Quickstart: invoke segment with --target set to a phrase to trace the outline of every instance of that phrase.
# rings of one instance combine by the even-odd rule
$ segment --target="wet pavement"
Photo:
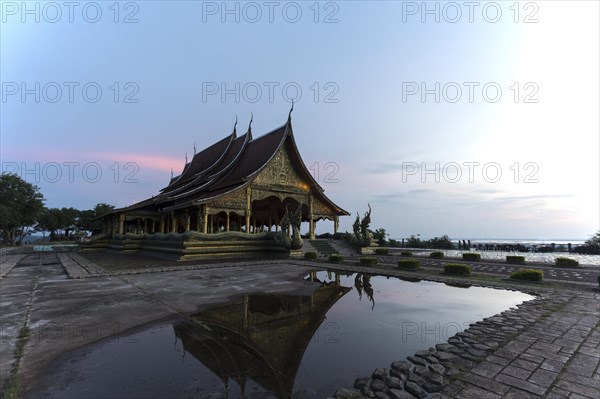
[[[10,375],[19,329],[26,324],[31,330],[19,367],[19,373],[25,397],[29,397],[36,382],[47,373],[52,361],[62,354],[94,342],[163,320],[196,313],[211,305],[244,295],[268,292],[304,295],[312,293],[315,287],[302,279],[311,268],[334,267],[345,271],[375,272],[379,270],[353,264],[337,265],[299,261],[257,261],[179,266],[153,269],[151,273],[135,270],[103,275],[89,265],[78,265],[78,258],[68,257],[72,262],[53,253],[18,253],[14,255],[3,253],[0,264],[3,275],[0,284],[1,345],[0,350],[0,379],[3,385]],[[599,268],[564,269],[534,265],[545,272],[546,280],[556,283],[552,290],[543,287],[516,285],[517,289],[539,292],[549,299],[553,294],[563,302],[554,308],[548,308],[534,318],[524,316],[523,330],[516,334],[510,334],[503,346],[510,349],[499,348],[476,362],[471,369],[465,368],[459,378],[445,386],[441,398],[498,397],[598,397],[600,390],[598,363],[600,356],[599,324],[600,316],[596,277]],[[532,267],[489,262],[469,262],[477,273],[508,276],[511,270]],[[431,274],[392,271],[396,257],[383,256],[380,272],[431,279]],[[446,261],[424,260],[425,272],[440,269]],[[511,287],[511,283],[506,281],[491,283],[476,281],[478,285]],[[79,278],[69,278],[78,269],[85,270]],[[376,397],[395,397],[389,389]],[[570,282],[568,288],[560,289],[561,281]],[[468,279],[458,279],[465,284],[471,283]],[[435,277],[442,281],[449,278]]]

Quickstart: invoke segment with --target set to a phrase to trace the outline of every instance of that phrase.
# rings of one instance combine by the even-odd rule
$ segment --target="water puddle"
[[[376,367],[387,367],[390,363],[442,342],[472,323],[529,300],[532,296],[518,292],[477,287],[455,286],[426,281],[414,282],[378,276],[316,272],[305,277],[317,287],[311,296],[277,295],[247,295],[231,302],[214,306],[180,321],[163,324],[95,344],[75,351],[67,360],[55,365],[48,379],[54,381],[44,397],[77,398],[130,398],[134,397],[155,398],[238,398],[318,398],[330,395],[340,386],[351,386],[355,378],[371,374]]]

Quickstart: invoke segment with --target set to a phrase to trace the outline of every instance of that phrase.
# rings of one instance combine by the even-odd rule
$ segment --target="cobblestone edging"
[[[570,397],[596,398],[600,393],[600,373],[597,368],[600,357],[600,315],[598,309],[599,294],[577,292],[563,292],[544,289],[537,298],[506,311],[470,325],[468,329],[453,336],[448,341],[428,350],[421,350],[403,360],[392,363],[389,368],[377,368],[371,376],[356,379],[353,388],[341,388],[336,391],[334,398],[379,398],[383,399],[440,398],[535,398],[544,397],[567,398],[570,394],[581,395]]]

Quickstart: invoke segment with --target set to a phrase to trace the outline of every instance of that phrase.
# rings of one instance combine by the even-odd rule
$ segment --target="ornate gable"
[[[253,183],[253,187],[279,191],[284,191],[302,193],[306,193],[310,192],[310,186],[301,176],[297,169],[293,164],[289,156],[286,146],[281,146],[273,158],[269,163],[256,177]]]

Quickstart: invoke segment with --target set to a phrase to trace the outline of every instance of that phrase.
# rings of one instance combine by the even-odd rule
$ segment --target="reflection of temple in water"
[[[268,391],[275,393],[281,398],[291,398],[295,379],[306,348],[324,320],[327,311],[352,288],[340,286],[338,275],[331,283],[323,283],[310,296],[276,295],[246,295],[235,302],[217,306],[193,315],[190,321],[174,325],[176,335],[182,342],[185,350],[191,354],[221,379],[227,388],[231,378],[244,390],[248,379],[252,380]],[[314,271],[310,276],[310,280],[317,280]]]

